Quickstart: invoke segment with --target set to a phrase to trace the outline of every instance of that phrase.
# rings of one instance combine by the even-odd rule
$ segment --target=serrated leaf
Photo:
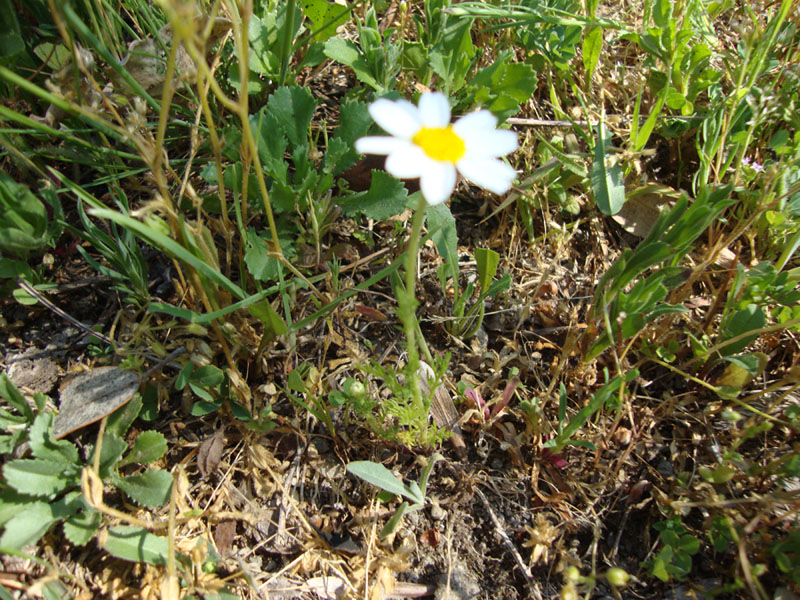
[[[341,105],[339,123],[335,133],[329,142],[325,158],[325,168],[336,176],[355,164],[358,154],[354,148],[354,144],[357,139],[367,134],[372,121],[368,111],[367,104],[356,101],[347,101]]]
[[[274,258],[268,255],[271,249],[266,240],[257,234],[253,228],[248,230],[244,260],[249,273],[256,279],[263,282],[277,280],[280,263]],[[294,241],[289,233],[285,238],[282,231],[279,239],[285,258],[292,259],[296,254],[294,247]]]
[[[52,431],[54,417],[53,413],[42,413],[36,417],[29,433],[29,439],[33,455],[37,458],[69,464],[76,464],[79,459],[77,446],[66,440],[55,441]]]
[[[594,151],[594,158],[590,175],[595,201],[600,211],[609,216],[617,213],[625,202],[625,191],[622,171],[617,164],[608,164],[609,147],[612,140],[605,127],[603,119],[597,124],[597,138]]]
[[[67,519],[63,524],[63,531],[66,538],[75,546],[84,546],[96,533],[99,527],[101,520],[101,515],[98,511],[91,509],[87,509]]]
[[[65,466],[64,462],[40,459],[15,459],[3,465],[3,474],[6,482],[18,492],[34,496],[47,496],[63,490],[75,483],[75,469]]]
[[[100,546],[116,557],[135,562],[144,562],[154,565],[162,565],[166,564],[169,551],[167,538],[155,535],[142,528],[131,526],[118,526],[101,533],[98,539]]]
[[[158,469],[151,469],[141,474],[125,477],[114,477],[114,484],[140,505],[147,507],[158,507],[166,503],[169,499],[173,479],[171,473]]]
[[[292,86],[294,87],[282,87],[276,90],[269,98],[266,109],[268,113],[272,116],[280,131],[285,134],[293,147],[308,145],[309,126],[316,106],[316,102],[308,89],[304,87]]]
[[[133,463],[145,465],[153,462],[164,456],[167,450],[167,441],[162,433],[154,431],[144,431],[138,435],[131,449],[123,459],[119,463],[120,467]]]
[[[278,125],[275,120],[274,116],[267,112],[267,107],[265,105],[256,115],[251,116],[251,126],[255,135],[258,154],[265,172],[278,183],[287,183],[288,163],[284,158],[284,156],[288,143],[286,136],[279,133]]]
[[[369,191],[357,193],[338,201],[345,215],[350,216],[361,213],[375,220],[384,220],[401,213],[405,209],[408,192],[402,181],[396,179],[384,171],[373,170]]]
[[[7,548],[11,550],[19,550],[38,541],[58,519],[54,514],[50,505],[44,502],[36,501],[37,502],[26,503],[20,511],[6,522],[3,533],[0,537],[0,547]]]

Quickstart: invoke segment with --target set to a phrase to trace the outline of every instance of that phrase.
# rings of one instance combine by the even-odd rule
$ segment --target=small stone
[[[448,574],[444,574],[441,578],[434,595],[434,600],[468,600],[481,597],[481,589],[475,577],[461,569],[456,568]]]
[[[313,444],[319,454],[322,455],[327,454],[330,450],[330,444],[327,439],[318,437],[313,439]]]
[[[671,462],[667,460],[663,460],[659,462],[657,468],[658,472],[665,478],[671,478],[674,474],[674,468]]]
[[[8,356],[6,360],[8,366],[8,376],[17,387],[26,387],[33,391],[48,394],[53,388],[56,382],[58,372],[57,365],[42,351],[32,346],[23,353]]]
[[[437,502],[433,502],[430,511],[430,515],[431,519],[436,521],[444,519],[446,516],[446,512]]]

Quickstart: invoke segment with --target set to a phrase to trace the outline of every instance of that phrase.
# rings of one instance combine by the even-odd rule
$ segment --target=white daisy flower
[[[421,95],[418,107],[403,99],[396,101],[380,99],[369,105],[369,113],[378,125],[392,136],[365,136],[356,141],[355,148],[361,154],[387,155],[385,170],[394,176],[403,179],[420,178],[420,188],[425,199],[431,206],[446,201],[454,190],[457,180],[457,172],[475,184],[497,194],[508,192],[518,173],[499,158],[518,148],[517,135],[513,131],[496,129],[497,119],[490,111],[482,110],[465,115],[454,123],[450,124],[450,108],[444,93],[428,92]]]

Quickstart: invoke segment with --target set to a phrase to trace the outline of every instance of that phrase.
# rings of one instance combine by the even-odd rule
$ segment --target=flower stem
[[[406,251],[405,278],[405,289],[398,295],[398,315],[403,323],[407,346],[409,370],[414,402],[416,406],[422,406],[421,391],[418,372],[419,368],[419,353],[416,337],[417,329],[416,312],[417,302],[415,293],[416,283],[416,263],[421,231],[427,204],[424,198],[420,195],[419,203],[412,217],[412,223]]]

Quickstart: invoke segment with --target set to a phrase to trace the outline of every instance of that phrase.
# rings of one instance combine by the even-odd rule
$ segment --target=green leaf
[[[469,89],[474,91],[474,102],[482,105],[499,117],[501,121],[517,113],[520,105],[528,99],[535,90],[537,83],[537,78],[532,67],[522,63],[510,63],[513,57],[511,53],[502,53],[491,65],[480,70],[469,83]]]
[[[349,7],[334,3],[327,0],[301,0],[301,5],[303,12],[310,20],[312,24],[313,35],[313,39],[320,41],[324,41],[336,34],[336,29],[348,20],[350,10]]]
[[[53,413],[42,413],[37,416],[29,432],[29,438],[32,453],[36,458],[50,460],[71,465],[77,464],[79,460],[78,449],[74,444],[66,440],[56,441],[53,437],[52,432],[54,417]]]
[[[206,401],[198,401],[193,404],[190,410],[190,414],[194,416],[203,416],[217,411],[220,407],[221,403],[210,402]]]
[[[63,524],[63,531],[66,538],[75,546],[83,546],[94,536],[98,529],[101,521],[101,514],[97,511],[93,509],[87,509],[67,519]]]
[[[667,570],[667,566],[672,554],[671,548],[668,546],[661,550],[654,560],[652,570],[653,575],[662,581],[665,582],[669,581],[670,576]]]
[[[117,435],[112,433],[106,432],[103,437],[100,458],[100,463],[99,474],[102,479],[106,479],[111,475],[120,459],[128,447],[127,443]],[[93,464],[94,458],[94,450],[88,462]]]
[[[22,414],[28,422],[34,421],[34,412],[21,393],[11,381],[5,372],[0,374],[0,397],[8,401],[10,405]]]
[[[259,281],[278,281],[278,272],[281,267],[279,261],[269,255],[271,249],[266,240],[258,234],[252,228],[248,230],[244,260],[250,274]],[[296,254],[293,244],[294,240],[289,233],[284,237],[285,232],[281,232],[279,242],[287,259],[292,259]]]
[[[18,492],[35,496],[48,496],[65,489],[75,483],[76,469],[66,467],[63,461],[36,459],[15,459],[3,465],[3,474],[6,482]]]
[[[137,463],[143,465],[151,463],[157,460],[166,454],[167,450],[167,441],[162,433],[154,431],[144,431],[138,435],[131,449],[125,457],[118,463],[120,467],[133,463]]]
[[[4,253],[26,255],[31,251],[44,247],[48,242],[47,212],[44,203],[35,196],[26,185],[17,182],[4,172],[0,172],[0,250]]]
[[[445,261],[451,277],[457,280],[458,276],[458,254],[457,249],[458,241],[455,220],[447,204],[444,203],[432,206],[429,206],[426,210],[426,217],[429,229],[434,232],[432,238],[436,245],[439,253]]]
[[[117,526],[100,535],[98,539],[100,546],[116,557],[126,560],[137,562],[144,562],[154,565],[165,565],[169,554],[168,541],[166,537],[157,536],[140,527],[128,526]]]
[[[360,213],[375,220],[384,220],[401,213],[405,209],[408,193],[402,181],[396,179],[384,171],[373,170],[371,183],[368,191],[354,194],[346,198],[337,200],[344,214],[350,216]]]
[[[194,362],[188,361],[181,370],[176,378],[175,382],[175,386],[176,390],[183,390],[189,382],[195,367]]]
[[[483,248],[477,248],[474,254],[478,272],[478,280],[480,287],[482,293],[486,293],[490,286],[496,274],[499,261],[499,254],[491,249]]]
[[[352,68],[357,78],[362,82],[377,90],[381,87],[377,81],[372,75],[368,64],[365,58],[356,45],[352,42],[337,36],[331,38],[326,41],[324,51],[326,56],[331,59]]]
[[[260,303],[252,305],[248,309],[251,314],[260,320],[265,327],[267,331],[271,332],[272,337],[282,335],[288,332],[288,328],[285,322],[272,306],[269,302],[265,301]]]
[[[625,192],[622,172],[617,164],[608,165],[607,160],[611,138],[607,131],[602,118],[597,127],[597,139],[594,151],[594,157],[590,175],[595,201],[602,212],[607,215],[614,215],[620,210],[625,201]]]
[[[158,469],[152,469],[140,474],[127,477],[113,477],[114,484],[140,505],[147,507],[159,507],[166,503],[169,499],[173,478],[169,472]]]
[[[403,518],[409,507],[409,503],[407,501],[403,501],[392,516],[386,523],[379,533],[380,538],[384,538],[392,534],[399,526]]]
[[[188,264],[209,280],[217,284],[239,300],[246,298],[247,294],[237,285],[231,281],[215,268],[194,255],[191,251],[181,245],[154,227],[139,221],[127,215],[108,209],[93,208],[88,212],[96,217],[108,219],[129,230],[168,255],[182,263]]]
[[[19,550],[37,542],[58,519],[50,505],[44,502],[37,501],[24,504],[19,512],[6,521],[3,533],[0,537],[0,547],[7,548],[11,550]]]
[[[354,144],[357,139],[366,135],[372,123],[368,110],[367,104],[356,101],[345,101],[341,106],[338,127],[329,142],[325,158],[325,168],[335,175],[346,170],[356,162],[358,155],[354,148]]]
[[[587,30],[584,35],[583,46],[582,50],[583,62],[586,75],[586,81],[590,83],[594,71],[598,63],[603,44],[603,28],[596,26]]]
[[[139,415],[142,409],[143,401],[141,394],[136,393],[130,401],[115,411],[107,417],[106,431],[117,435],[120,437],[124,437],[135,420]]]
[[[757,331],[764,327],[766,322],[766,317],[761,307],[756,304],[751,304],[744,308],[734,313],[726,321],[721,328],[721,337],[720,341],[725,341],[751,331]],[[743,338],[721,349],[720,353],[724,356],[738,353],[751,343],[758,337],[757,333],[743,337]]]
[[[191,376],[191,383],[209,388],[213,388],[222,384],[225,378],[225,374],[223,370],[213,365],[206,365],[195,368]]]
[[[266,109],[273,118],[279,130],[286,136],[293,147],[308,146],[309,140],[309,126],[317,103],[307,87],[294,87],[282,87],[276,90],[269,98]]]
[[[356,476],[379,488],[396,495],[403,496],[415,503],[423,503],[425,499],[418,494],[415,495],[404,483],[381,464],[368,461],[357,461],[347,464],[347,471]]]

